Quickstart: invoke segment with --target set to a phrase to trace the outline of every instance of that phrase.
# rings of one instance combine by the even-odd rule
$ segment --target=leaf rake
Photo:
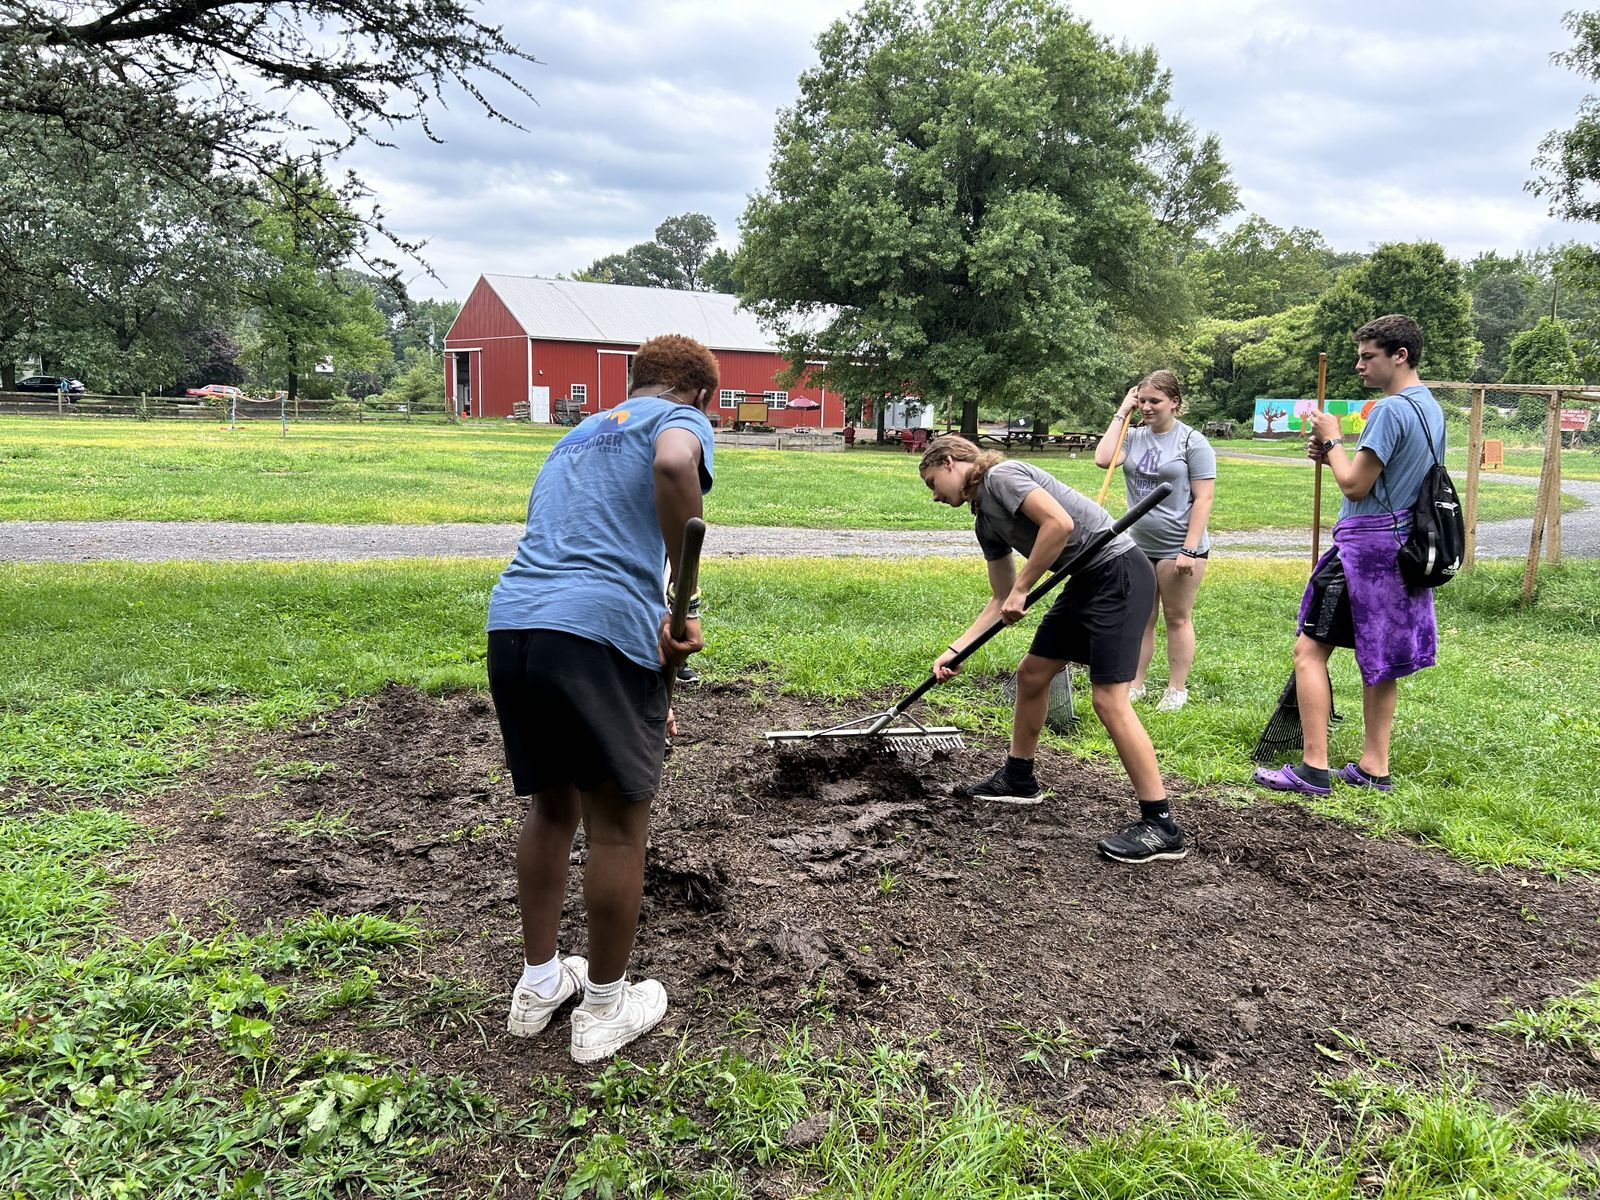
[[[770,744],[797,743],[837,739],[861,739],[864,743],[878,745],[897,754],[925,757],[936,750],[959,750],[965,746],[960,728],[952,726],[925,726],[905,712],[938,683],[937,676],[931,675],[889,709],[821,730],[770,730],[764,735]],[[1030,609],[1084,563],[1092,560],[1106,544],[1144,516],[1171,493],[1172,484],[1162,483],[1126,511],[1111,527],[1091,536],[1067,562],[1040,582],[1028,595],[1024,611]],[[1003,619],[997,619],[950,661],[949,667],[957,667],[1007,626]],[[909,725],[892,724],[903,717]]]

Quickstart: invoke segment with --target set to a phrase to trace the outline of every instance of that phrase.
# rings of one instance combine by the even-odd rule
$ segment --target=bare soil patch
[[[702,685],[679,694],[681,729],[656,808],[634,974],[663,979],[673,1003],[661,1033],[639,1044],[634,1057],[658,1055],[679,1035],[703,1047],[729,1044],[734,1013],[813,1027],[819,1041],[869,1044],[899,1035],[924,1038],[935,1063],[959,1063],[1041,1110],[1116,1124],[1162,1104],[1174,1061],[1239,1084],[1237,1114],[1265,1133],[1293,1140],[1327,1133],[1333,1114],[1313,1086],[1317,1073],[1345,1073],[1337,1030],[1385,1056],[1435,1074],[1442,1045],[1459,1053],[1491,1097],[1512,1098],[1532,1083],[1600,1088],[1600,1068],[1582,1053],[1526,1047],[1488,1024],[1600,974],[1600,895],[1591,881],[1475,871],[1428,848],[1373,839],[1282,802],[1196,792],[1174,797],[1193,848],[1184,862],[1133,868],[1099,861],[1093,842],[1130,818],[1131,796],[1119,774],[1046,751],[1039,776],[1056,795],[1036,808],[989,807],[952,797],[951,786],[990,771],[1004,748],[981,738],[920,765],[837,745],[778,753],[758,739],[764,728],[817,727],[865,711],[760,695],[744,685]],[[508,1102],[526,1102],[539,1074],[587,1078],[566,1056],[565,1021],[526,1043],[503,1033],[503,1003],[521,962],[513,864],[521,808],[505,778],[492,708],[479,694],[438,699],[397,687],[291,730],[241,743],[142,811],[167,837],[143,856],[121,894],[121,921],[131,933],[154,933],[171,913],[201,929],[230,919],[247,930],[317,911],[407,914],[439,936],[416,960],[395,959],[385,989],[417,988],[430,974],[479,983],[493,994],[465,1023],[423,1014],[404,1029],[363,1029],[359,1009],[297,1034],[309,1040],[331,1035],[433,1071],[466,1072]],[[563,949],[582,950],[581,835],[564,920]],[[1023,1056],[1052,1034],[1049,1073]],[[320,814],[340,827],[302,835],[288,830]]]

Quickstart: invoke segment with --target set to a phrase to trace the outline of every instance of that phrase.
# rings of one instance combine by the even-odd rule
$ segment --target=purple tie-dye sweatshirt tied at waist
[[[1351,515],[1336,522],[1332,532],[1333,546],[1317,565],[1319,570],[1336,549],[1346,576],[1355,643],[1355,656],[1365,686],[1402,677],[1436,664],[1437,630],[1432,591],[1407,587],[1399,572],[1397,554],[1409,526],[1409,513]],[[1313,591],[1308,587],[1301,603],[1300,621],[1302,628],[1309,612]]]

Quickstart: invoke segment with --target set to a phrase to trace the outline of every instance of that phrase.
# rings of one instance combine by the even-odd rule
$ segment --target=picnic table
[[[978,439],[980,445],[986,442],[1008,448],[1014,445],[1026,445],[1035,449],[1053,445],[1075,451],[1092,450],[1098,443],[1101,434],[1091,432],[1069,431],[1052,434],[1039,435],[1030,430],[1009,430],[1002,434],[979,432]]]

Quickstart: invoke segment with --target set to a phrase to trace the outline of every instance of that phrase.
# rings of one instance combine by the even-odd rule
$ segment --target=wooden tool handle
[[[1117,458],[1120,453],[1128,432],[1132,419],[1131,411],[1123,420],[1116,444],[1101,487],[1096,499],[1096,503],[1103,507],[1114,472],[1117,466]]]
[[[674,639],[680,640],[685,636],[690,602],[697,588],[699,563],[707,526],[701,518],[691,517],[685,524],[681,552],[673,582],[674,594],[669,630]]]
[[[1316,466],[1314,489],[1313,522],[1311,546],[1311,560],[1314,567],[1320,556],[1320,542],[1322,511],[1322,478],[1323,462],[1319,459]],[[1325,410],[1326,390],[1327,354],[1319,352],[1317,394],[1317,409],[1319,413]]]

